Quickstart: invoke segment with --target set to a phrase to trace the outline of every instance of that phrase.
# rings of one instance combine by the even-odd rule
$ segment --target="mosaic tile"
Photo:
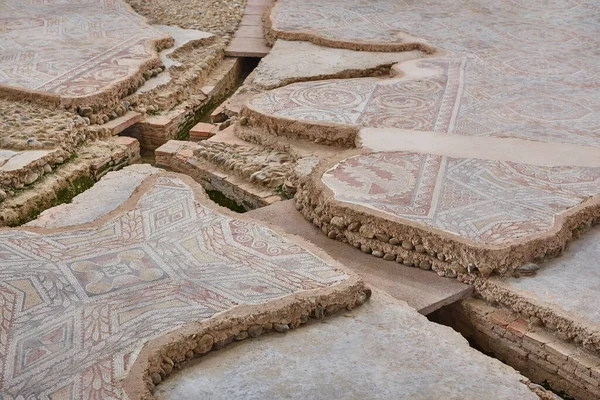
[[[248,103],[252,109],[268,115],[287,117],[308,122],[318,121],[358,125],[379,128],[398,128],[476,136],[496,136],[600,146],[600,54],[596,51],[600,46],[597,21],[600,16],[600,7],[592,3],[579,4],[566,0],[553,1],[551,6],[540,6],[548,2],[457,0],[447,1],[335,0],[324,3],[316,0],[279,0],[272,17],[278,29],[288,32],[309,32],[317,39],[390,43],[398,41],[398,32],[405,32],[428,41],[432,46],[444,50],[446,54],[421,60],[417,69],[434,69],[437,75],[385,81],[367,78],[297,83],[259,95]]]
[[[80,0],[71,1],[55,0],[2,0],[0,4],[0,38],[2,53],[0,60],[0,84],[56,94],[66,97],[76,97],[92,95],[134,74],[143,63],[153,58],[149,45],[149,41],[163,39],[166,35],[152,27],[121,0],[104,0],[100,1]]]
[[[545,232],[554,226],[554,217],[567,210],[600,193],[600,168],[556,167],[544,167],[509,162],[456,158],[410,152],[384,152],[350,157],[327,171],[322,178],[323,183],[333,191],[335,199],[341,202],[358,205],[393,216],[414,221],[485,244],[500,245],[537,233]]]
[[[40,234],[17,229],[0,231],[0,379],[1,395],[7,398],[122,399],[119,380],[136,356],[135,350],[143,341],[168,332],[186,323],[205,319],[239,304],[257,304],[304,290],[327,287],[346,280],[348,276],[296,244],[263,226],[220,214],[196,202],[192,189],[176,176],[162,175],[143,195],[134,208],[97,227]]]

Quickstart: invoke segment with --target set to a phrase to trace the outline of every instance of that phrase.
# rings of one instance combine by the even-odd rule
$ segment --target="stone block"
[[[142,120],[142,114],[137,112],[129,111],[122,116],[117,118],[102,125],[104,128],[108,128],[113,136],[115,136],[124,131],[124,130]]]
[[[485,316],[492,313],[498,309],[494,307],[483,300],[477,299],[468,299],[462,303],[465,308],[469,311],[474,313],[480,316]]]
[[[555,341],[546,343],[544,348],[548,354],[552,355],[560,360],[565,361],[567,360],[569,356],[576,353],[577,349],[573,344],[562,341]]]
[[[208,123],[201,122],[197,124],[192,128],[191,128],[189,132],[191,141],[199,141],[207,139],[211,136],[211,133],[216,126],[212,124]]]
[[[535,354],[529,354],[528,357],[529,361],[552,373],[557,373],[559,369],[559,367],[549,362],[542,357],[539,356]]]

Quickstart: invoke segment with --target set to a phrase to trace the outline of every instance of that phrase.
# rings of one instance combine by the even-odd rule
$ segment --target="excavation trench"
[[[554,348],[544,341],[561,344],[559,339],[555,338],[556,342],[551,342],[552,333],[545,329],[538,327],[532,328],[525,320],[503,308],[491,306],[483,301],[472,298],[447,305],[431,313],[427,317],[430,321],[450,327],[462,335],[469,343],[471,347],[514,368],[534,383],[566,400],[588,400],[597,399],[597,394],[574,376],[562,372],[568,361],[562,359],[554,352]]]

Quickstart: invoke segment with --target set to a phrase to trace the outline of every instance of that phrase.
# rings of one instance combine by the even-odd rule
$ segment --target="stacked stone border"
[[[212,350],[219,350],[233,342],[257,337],[265,333],[276,332],[284,333],[290,329],[294,329],[308,322],[310,318],[319,319],[344,310],[351,310],[363,304],[371,295],[371,291],[358,277],[354,276],[342,283],[332,287],[298,293],[260,305],[242,305],[221,314],[217,317],[198,323],[189,324],[175,331],[148,342],[141,351],[122,382],[122,388],[130,400],[147,400],[154,399],[153,392],[156,386],[175,370],[183,367],[187,361],[206,354]]]
[[[582,400],[592,400],[600,398],[600,356],[587,352],[570,343],[561,339],[544,327],[538,326],[522,316],[500,306],[494,306],[480,299],[468,299],[448,306],[437,311],[431,319],[451,326],[485,352],[490,354],[528,376],[533,382],[540,383],[547,382],[555,390],[563,392]]]
[[[205,190],[220,192],[226,197],[234,201],[246,210],[250,210],[267,206],[283,199],[276,193],[273,189],[259,186],[233,174],[228,174],[220,170],[209,161],[199,159],[194,156],[194,151],[201,147],[197,143],[171,140],[156,150],[156,165],[163,168],[186,174],[202,185]]]
[[[338,48],[359,51],[400,52],[404,51],[417,50],[421,51],[427,54],[432,54],[436,52],[436,48],[431,45],[426,41],[404,33],[398,38],[398,42],[392,43],[354,41],[338,40],[324,37],[317,32],[305,31],[286,31],[278,27],[274,17],[277,13],[280,4],[275,0],[270,7],[266,9],[263,19],[264,35],[268,45],[272,46],[277,38],[292,41],[306,41],[320,46]]]
[[[97,181],[108,172],[120,169],[140,160],[140,150],[139,143],[135,139],[123,137],[114,137],[103,141],[93,142],[81,149],[80,156],[72,160],[68,160],[44,175],[38,177],[34,184],[14,193],[14,195],[0,203],[0,226],[17,226],[25,223],[35,218],[40,213],[50,207],[69,201],[76,195],[92,186]],[[86,154],[87,150],[91,151],[91,155]],[[98,147],[102,150],[97,152]]]
[[[556,216],[553,227],[544,232],[520,238],[508,244],[499,246],[487,246],[438,229],[364,207],[335,200],[333,192],[320,180],[326,171],[344,159],[359,154],[365,154],[365,150],[348,152],[321,162],[313,171],[308,180],[299,186],[295,195],[296,207],[308,220],[321,229],[329,238],[348,243],[368,254],[408,266],[417,266],[422,269],[435,271],[441,276],[446,276],[468,282],[473,277],[487,278],[493,273],[500,275],[518,275],[518,268],[530,262],[538,262],[560,255],[569,241],[598,222],[600,217],[600,197],[592,198]]]
[[[248,127],[257,127],[270,135],[288,137],[292,139],[308,140],[318,144],[348,148],[352,148],[357,147],[357,142],[359,133],[361,126],[318,121],[302,121],[295,119],[286,117],[264,114],[260,111],[256,110],[247,103],[244,106],[240,115],[246,119]],[[235,129],[242,130],[239,125]]]

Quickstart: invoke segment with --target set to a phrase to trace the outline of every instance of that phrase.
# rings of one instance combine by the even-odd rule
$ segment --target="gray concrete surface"
[[[237,343],[192,362],[181,371],[172,375],[157,387],[156,395],[160,400],[232,399],[329,399],[445,399],[496,399],[518,400],[539,399],[520,381],[522,377],[513,369],[471,348],[463,337],[451,329],[431,322],[406,305],[380,292],[375,292],[371,300],[358,309],[312,323],[286,334],[273,334]]]
[[[248,212],[247,215],[259,220],[277,225],[288,233],[300,236],[318,246],[339,262],[358,273],[370,285],[383,290],[395,298],[404,301],[421,313],[426,315],[445,305],[470,296],[472,292],[472,288],[453,279],[440,277],[433,272],[404,266],[390,261],[386,261],[366,254],[345,243],[327,238],[322,231],[310,223],[295,209],[293,199]]]
[[[561,256],[541,264],[537,275],[532,277],[510,278],[505,281],[513,288],[532,296],[548,304],[559,307],[580,319],[600,324],[600,305],[598,298],[600,287],[600,226],[596,226],[586,233],[579,239],[572,242]]]

